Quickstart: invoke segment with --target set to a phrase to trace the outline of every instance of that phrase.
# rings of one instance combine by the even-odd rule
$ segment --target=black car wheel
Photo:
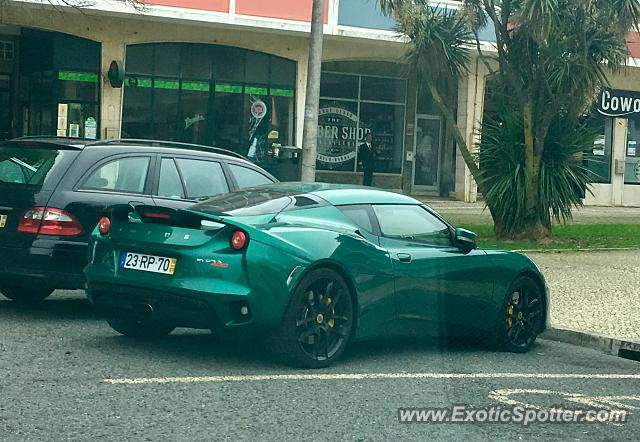
[[[138,338],[157,338],[165,336],[171,333],[175,328],[175,327],[156,321],[139,321],[124,319],[116,319],[110,318],[106,320],[110,326],[117,332],[126,336]]]
[[[53,289],[47,288],[38,288],[34,287],[10,285],[11,286],[4,286],[0,287],[0,292],[6,297],[16,302],[23,303],[33,303],[41,301],[53,293]]]
[[[526,276],[520,276],[512,284],[505,299],[498,329],[498,344],[503,350],[521,353],[529,351],[532,347],[538,335],[542,330],[544,324],[545,306],[543,294],[535,281]]]
[[[328,366],[339,357],[346,347],[350,338],[354,321],[354,310],[350,290],[343,277],[332,269],[323,268],[312,271],[300,282],[293,295],[281,327],[267,339],[266,344],[270,351],[291,364],[308,368],[320,368]]]

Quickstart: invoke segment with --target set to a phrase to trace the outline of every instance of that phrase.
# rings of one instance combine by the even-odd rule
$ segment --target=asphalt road
[[[465,344],[444,347],[436,341],[382,341],[356,344],[335,367],[319,371],[303,371],[280,366],[254,344],[222,344],[206,333],[180,331],[161,341],[141,342],[120,337],[92,314],[90,306],[77,292],[58,293],[36,307],[23,307],[0,298],[0,441],[123,440],[184,441],[239,440],[636,440],[640,427],[640,363],[617,358],[573,346],[541,340],[531,353],[522,355],[499,353]],[[625,424],[496,424],[401,424],[398,420],[398,407],[446,407],[459,402],[478,407],[493,405],[528,404],[544,409],[553,406],[584,407],[585,402],[600,409],[612,401],[630,411]]]

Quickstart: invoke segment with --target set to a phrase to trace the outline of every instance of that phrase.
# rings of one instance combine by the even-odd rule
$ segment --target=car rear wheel
[[[110,318],[106,320],[110,326],[117,332],[126,336],[138,338],[157,338],[165,336],[171,333],[175,328],[175,327],[156,321],[139,321],[123,319],[114,319]]]
[[[515,279],[510,288],[503,304],[498,327],[498,344],[501,349],[507,351],[521,353],[529,351],[533,346],[538,335],[543,330],[545,307],[543,294],[534,280],[526,276],[522,276]]]
[[[4,286],[0,287],[0,292],[6,297],[16,302],[23,303],[33,303],[41,301],[50,295],[53,291],[53,289],[45,288],[38,288],[15,285],[17,286],[12,285],[8,286]]]
[[[350,338],[354,321],[354,311],[350,289],[340,274],[331,269],[323,268],[312,271],[300,282],[293,295],[283,321],[279,329],[266,339],[266,346],[275,355],[291,364],[307,368],[320,368],[328,366],[339,357],[346,347]]]

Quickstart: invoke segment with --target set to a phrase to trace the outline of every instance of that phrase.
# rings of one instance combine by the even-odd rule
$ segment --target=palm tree
[[[399,30],[411,39],[408,62],[430,89],[446,120],[454,129],[455,138],[464,159],[485,198],[493,217],[497,233],[505,236],[541,239],[551,235],[551,219],[563,220],[571,216],[571,206],[581,204],[581,199],[561,194],[557,203],[547,198],[558,198],[558,193],[545,191],[543,186],[548,183],[541,174],[546,150],[553,141],[549,139],[549,130],[560,114],[565,124],[578,128],[599,89],[608,85],[607,70],[615,72],[625,65],[628,58],[626,36],[633,28],[637,29],[640,12],[640,0],[463,0],[459,9],[451,10],[430,7],[427,0],[379,0],[383,12],[396,18]],[[453,116],[442,108],[438,95],[438,78],[449,77],[449,81],[457,81],[467,70],[471,48],[476,48],[479,56],[490,71],[505,100],[510,113],[520,119],[522,146],[523,153],[521,163],[523,186],[513,200],[524,209],[520,211],[499,210],[489,196],[502,194],[491,190],[492,181],[485,179],[455,123]],[[490,21],[495,29],[495,53],[483,54],[477,33]],[[518,223],[507,218],[519,215]],[[568,189],[575,191],[574,186],[563,186]]]

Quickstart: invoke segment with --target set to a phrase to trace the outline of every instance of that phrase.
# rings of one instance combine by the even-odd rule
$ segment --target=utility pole
[[[307,76],[303,137],[303,148],[302,157],[301,180],[305,182],[315,182],[317,148],[318,119],[322,54],[323,36],[324,8],[324,0],[313,0]]]

